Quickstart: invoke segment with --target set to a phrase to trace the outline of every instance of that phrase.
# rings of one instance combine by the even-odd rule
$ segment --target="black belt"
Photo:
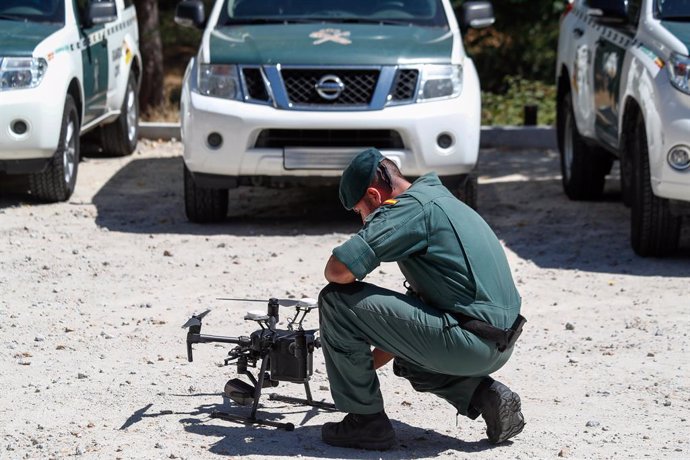
[[[526,320],[522,315],[518,316],[511,328],[502,329],[494,326],[484,321],[480,320],[458,313],[449,312],[451,316],[457,320],[459,327],[472,333],[481,338],[495,343],[499,352],[502,352],[512,347],[520,336]]]

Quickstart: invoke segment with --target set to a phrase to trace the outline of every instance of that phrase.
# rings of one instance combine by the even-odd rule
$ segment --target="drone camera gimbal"
[[[312,400],[309,381],[313,371],[313,350],[320,347],[320,341],[316,335],[317,329],[305,330],[302,325],[306,314],[317,307],[316,301],[312,299],[299,300],[270,298],[268,302],[267,312],[249,311],[243,319],[257,322],[260,327],[249,336],[232,337],[201,334],[202,319],[211,311],[207,310],[198,315],[193,315],[182,327],[188,329],[186,342],[188,361],[193,361],[193,352],[192,345],[196,343],[227,343],[236,345],[224,360],[225,365],[236,364],[238,374],[247,376],[251,384],[237,378],[230,379],[225,385],[224,395],[241,405],[252,405],[250,416],[239,416],[225,412],[213,411],[211,417],[240,423],[273,426],[290,431],[294,430],[294,425],[256,418],[256,413],[263,388],[274,387],[282,381],[304,384],[306,399],[271,394],[270,399],[291,403],[307,405],[327,410],[336,410],[334,404]],[[286,330],[276,329],[279,319],[280,306],[287,307],[295,307],[296,313],[288,322]],[[260,367],[256,378],[248,369],[256,367]],[[258,301],[251,299],[218,299],[231,300]]]

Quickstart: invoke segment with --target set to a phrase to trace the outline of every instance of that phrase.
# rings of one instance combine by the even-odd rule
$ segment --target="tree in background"
[[[143,72],[139,97],[140,109],[143,114],[164,104],[164,84],[163,50],[159,24],[159,13],[157,0],[134,0],[137,13],[140,41],[139,45],[143,63]]]
[[[559,19],[567,0],[492,0],[496,20],[494,26],[486,29],[469,30],[464,40],[468,51],[472,56],[478,71],[483,90],[500,93],[507,91],[507,84],[504,80],[504,76],[517,76],[527,80],[538,81],[553,84],[555,76],[555,64],[557,49]],[[457,11],[463,2],[459,0],[454,0],[453,4]]]

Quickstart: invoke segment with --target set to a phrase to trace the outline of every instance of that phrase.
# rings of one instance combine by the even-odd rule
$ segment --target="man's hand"
[[[373,355],[374,369],[378,369],[387,363],[395,357],[394,355],[377,348],[374,348]]]
[[[355,277],[346,265],[341,262],[333,255],[331,255],[328,261],[324,271],[325,278],[330,282],[341,284],[346,284],[353,283],[356,279]]]

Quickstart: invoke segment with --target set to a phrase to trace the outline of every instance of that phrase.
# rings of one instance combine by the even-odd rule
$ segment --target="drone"
[[[238,374],[246,376],[251,383],[237,378],[230,379],[224,386],[224,395],[238,404],[244,406],[252,405],[251,412],[247,417],[219,411],[212,411],[210,417],[248,425],[259,425],[270,426],[290,431],[294,430],[293,423],[283,423],[257,418],[256,414],[263,388],[278,386],[279,382],[303,383],[307,398],[297,398],[275,394],[270,394],[269,399],[295,404],[307,405],[329,411],[336,411],[335,405],[327,402],[315,401],[312,397],[309,381],[313,371],[313,351],[321,346],[320,339],[316,335],[318,329],[305,330],[302,324],[306,315],[317,307],[317,301],[308,297],[300,300],[271,298],[267,300],[224,298],[218,300],[261,302],[268,302],[267,312],[255,310],[247,312],[244,319],[258,323],[260,328],[247,336],[232,337],[201,334],[202,320],[211,310],[193,316],[181,327],[188,328],[186,340],[188,361],[193,362],[193,343],[227,343],[236,345],[224,360],[224,365],[236,364]],[[279,311],[281,307],[295,307],[295,315],[288,320],[287,329],[276,329],[280,317]],[[258,368],[256,378],[248,368]]]

